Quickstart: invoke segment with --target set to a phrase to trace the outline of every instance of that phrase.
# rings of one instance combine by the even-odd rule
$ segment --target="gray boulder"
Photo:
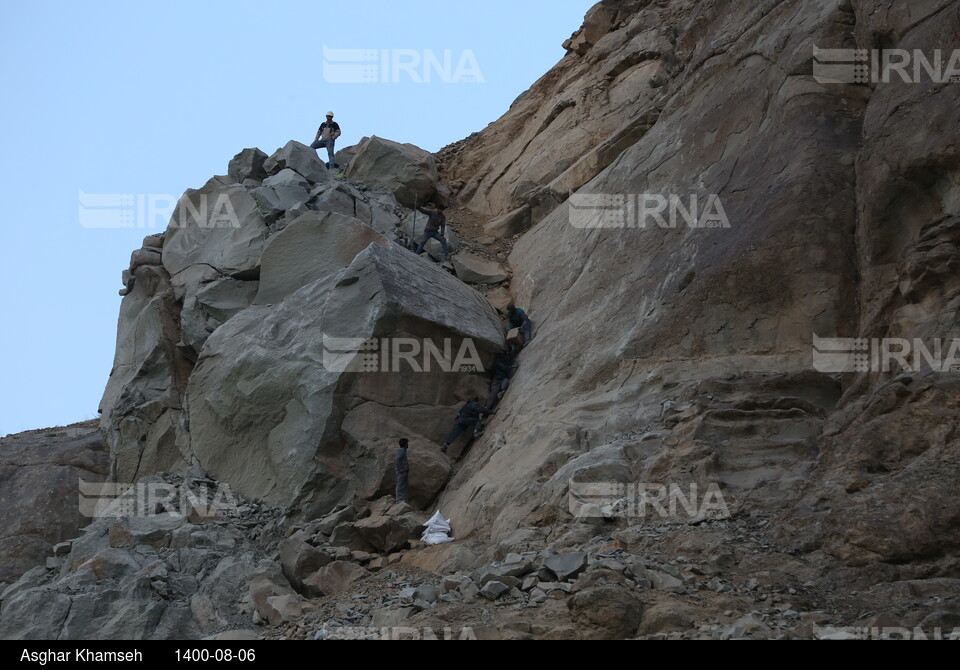
[[[458,277],[466,283],[479,284],[497,284],[506,280],[509,276],[503,266],[498,263],[470,254],[461,254],[454,256],[451,260]]]
[[[251,193],[259,206],[265,222],[272,223],[282,216],[286,210],[290,210],[305,203],[310,199],[309,182],[302,176],[294,170],[287,168],[272,176],[265,179],[260,187],[253,189]]]
[[[261,270],[261,281],[254,303],[258,305],[274,304],[291,295],[303,287],[341,271],[364,249],[371,244],[388,245],[387,240],[370,228],[357,220],[337,213],[311,212],[296,219],[282,231],[272,237],[266,247],[260,260]]]
[[[485,383],[482,373],[434,366],[415,369],[404,362],[392,374],[355,374],[364,367],[360,346],[366,339],[401,334],[415,342],[434,341],[457,356],[474,351],[484,361],[504,345],[497,315],[482,296],[439,269],[424,264],[405,250],[373,243],[348,262],[349,252],[336,261],[350,265],[311,282],[274,305],[255,305],[237,315],[210,335],[190,379],[186,398],[191,417],[190,448],[207,471],[242,494],[275,503],[304,505],[317,516],[351,500],[353,491],[375,487],[351,467],[364,453],[346,449],[339,430],[346,408],[361,398],[391,406],[435,405],[441,398],[460,398]],[[272,272],[275,266],[266,260],[261,287],[282,287],[286,281]]]
[[[544,560],[544,566],[548,569],[556,576],[558,581],[563,581],[577,577],[582,572],[586,569],[588,562],[588,555],[584,552],[568,552],[549,557]]]
[[[188,190],[178,203],[166,232],[163,250],[163,265],[172,276],[192,265],[205,264],[228,276],[256,277],[259,270],[258,261],[267,237],[267,227],[256,200],[246,188],[238,184],[225,185],[218,182],[211,182],[198,190]]]
[[[346,173],[348,179],[372,185],[385,187],[393,193],[399,203],[411,208],[416,204],[422,205],[432,198],[436,190],[438,182],[437,166],[433,155],[411,144],[402,144],[374,136],[365,140],[359,145]]]
[[[264,169],[264,163],[267,159],[267,155],[262,151],[257,148],[246,148],[236,155],[228,164],[228,175],[241,184],[245,179],[261,180],[265,179],[267,175]]]
[[[315,184],[331,180],[332,176],[323,163],[318,157],[316,151],[304,144],[292,140],[264,161],[264,169],[267,175],[275,175],[285,169],[292,169],[310,182]]]

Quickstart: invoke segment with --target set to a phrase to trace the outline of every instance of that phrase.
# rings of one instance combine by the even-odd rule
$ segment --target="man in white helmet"
[[[320,125],[314,142],[310,148],[317,149],[324,146],[327,150],[329,160],[327,164],[328,169],[339,167],[335,162],[335,153],[334,148],[336,139],[342,134],[339,125],[333,121],[334,113],[330,110],[326,115],[326,121]]]

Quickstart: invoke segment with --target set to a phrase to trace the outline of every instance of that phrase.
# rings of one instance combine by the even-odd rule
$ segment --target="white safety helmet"
[[[334,115],[334,113],[332,111],[328,111],[326,115],[328,117],[333,117]]]

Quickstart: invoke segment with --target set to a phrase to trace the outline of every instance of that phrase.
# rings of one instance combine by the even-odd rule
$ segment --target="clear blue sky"
[[[593,0],[495,0],[468,2],[359,0],[354,2],[206,0],[149,2],[6,1],[0,10],[0,80],[3,100],[0,128],[6,159],[0,182],[0,279],[3,289],[0,341],[0,435],[94,418],[112,364],[119,304],[120,274],[145,235],[162,230],[164,226],[138,218],[132,228],[91,228],[80,225],[79,194],[180,194],[225,171],[229,159],[242,148],[256,146],[270,154],[291,139],[310,142],[326,110],[333,110],[343,129],[340,149],[371,133],[435,151],[497,120],[514,99],[565,55],[560,45],[579,25]],[[396,63],[412,63],[409,70],[394,69]],[[462,80],[478,73],[483,83]]]

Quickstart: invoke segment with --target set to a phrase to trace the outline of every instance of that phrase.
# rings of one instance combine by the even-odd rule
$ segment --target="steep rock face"
[[[492,218],[510,213],[517,215],[512,226],[494,226],[489,230],[495,234],[516,234],[538,221],[607,166],[648,131],[657,118],[665,98],[664,83],[679,66],[676,45],[678,25],[687,20],[694,3],[671,3],[669,8],[650,7],[638,13],[637,8],[649,2],[611,2],[598,4],[588,15],[584,25],[565,45],[570,53],[513,103],[508,113],[486,129],[440,152],[442,180],[463,184],[458,199],[475,212]]]
[[[696,8],[691,2],[622,3],[610,30],[588,49],[579,44],[498,122],[445,152],[444,176],[463,180],[461,195],[475,210],[492,216],[529,205],[535,225],[514,247],[512,293],[537,324],[535,341],[525,351],[502,412],[440,503],[460,523],[457,530],[497,536],[519,525],[569,518],[564,499],[568,480],[719,484],[732,510],[762,505],[770,511],[802,501],[784,515],[784,535],[805,550],[823,549],[855,565],[872,561],[939,560],[960,542],[955,506],[945,502],[957,472],[955,372],[913,373],[910,381],[893,382],[894,373],[826,376],[812,371],[812,337],[957,337],[954,249],[960,193],[956,176],[957,86],[931,83],[823,84],[812,77],[811,56],[817,47],[932,48],[956,42],[955,1],[894,10],[883,3],[759,3]],[[690,209],[689,194],[717,195],[724,211],[718,227],[667,226],[611,227],[611,206],[626,221],[639,213],[615,199],[562,201],[576,188],[579,195],[678,195]],[[615,121],[648,124],[610,159],[573,177],[566,161],[611,138]],[[539,199],[520,176],[535,184],[560,179],[570,186]],[[630,79],[649,76],[627,96]],[[923,499],[904,505],[922,487]]]
[[[114,364],[101,403],[101,427],[111,452],[111,476],[115,481],[130,482],[146,473],[178,470],[185,465],[185,456],[176,447],[176,429],[181,417],[182,397],[192,364],[177,345],[180,340],[180,308],[168,272],[160,265],[138,267],[133,290],[125,296],[121,304]]]
[[[94,483],[104,481],[109,471],[109,453],[97,427],[90,422],[56,430],[34,431],[0,439],[0,519],[3,531],[0,541],[0,582],[14,582],[26,571],[43,563],[52,553],[53,546],[76,536],[80,527],[89,523],[78,503],[81,493],[77,483],[81,480]]]

